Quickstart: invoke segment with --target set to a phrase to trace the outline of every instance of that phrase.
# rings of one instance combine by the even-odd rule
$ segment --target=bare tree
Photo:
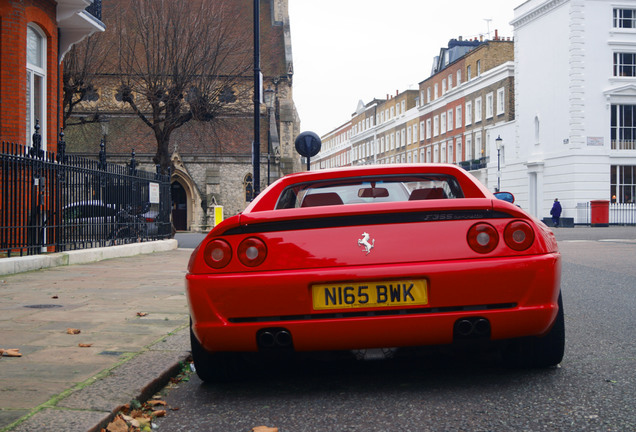
[[[170,165],[169,145],[171,134],[190,120],[215,121],[248,111],[252,92],[248,73],[251,67],[249,32],[236,25],[237,17],[236,8],[229,7],[225,0],[135,0],[128,3],[128,9],[119,12],[115,27],[116,36],[115,40],[118,63],[116,67],[120,79],[119,96],[146,125],[152,129],[157,142],[157,150],[154,160],[165,173]]]
[[[87,38],[79,44],[75,44],[64,57],[63,78],[63,128],[70,124],[69,122],[75,112],[76,107],[82,103],[85,107],[85,102],[92,102],[97,101],[99,97],[95,74],[102,69],[109,54],[109,47],[103,43],[102,33],[98,33]],[[100,121],[97,107],[92,116],[79,116],[74,124]]]

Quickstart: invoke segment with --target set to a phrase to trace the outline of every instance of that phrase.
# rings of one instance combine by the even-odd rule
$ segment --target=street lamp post
[[[275,91],[271,89],[265,89],[264,92],[264,101],[266,105],[267,110],[268,128],[268,142],[267,165],[267,184],[269,185],[271,181],[270,173],[271,173],[270,161],[272,149],[271,146],[271,119],[272,111],[274,107],[275,99]]]
[[[253,36],[254,42],[253,46],[254,62],[254,139],[252,144],[252,148],[254,197],[260,193],[260,107],[262,92],[262,75],[260,65],[260,0],[254,0],[253,5]]]
[[[499,136],[495,139],[497,151],[497,192],[501,191],[500,186],[501,173],[500,166],[500,152],[502,144],[502,138],[498,135]]]

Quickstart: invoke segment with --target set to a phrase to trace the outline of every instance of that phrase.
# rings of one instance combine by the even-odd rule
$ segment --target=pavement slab
[[[0,357],[0,431],[29,431],[66,432],[100,430],[124,403],[149,397],[178,372],[189,355],[188,309],[184,289],[184,278],[191,249],[173,249],[157,252],[11,274],[0,275],[0,348],[18,348],[23,357]],[[67,334],[67,328],[80,329],[80,334]],[[77,256],[77,262],[86,262]],[[91,344],[83,348],[78,344]]]

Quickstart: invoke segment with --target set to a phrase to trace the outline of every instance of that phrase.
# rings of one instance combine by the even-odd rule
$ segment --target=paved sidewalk
[[[122,405],[134,399],[144,400],[163,386],[179,370],[179,363],[189,356],[188,310],[184,290],[184,277],[191,249],[174,249],[166,251],[116,258],[83,264],[69,265],[0,276],[0,349],[18,348],[23,357],[0,357],[0,431],[40,431],[55,432],[98,431]],[[81,330],[79,334],[67,334],[68,328]],[[91,344],[83,348],[78,344]]]

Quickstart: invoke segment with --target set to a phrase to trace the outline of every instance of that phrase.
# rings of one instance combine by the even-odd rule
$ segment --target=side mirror
[[[509,192],[496,192],[494,194],[496,198],[505,201],[512,203],[514,203],[515,199],[513,194]]]

